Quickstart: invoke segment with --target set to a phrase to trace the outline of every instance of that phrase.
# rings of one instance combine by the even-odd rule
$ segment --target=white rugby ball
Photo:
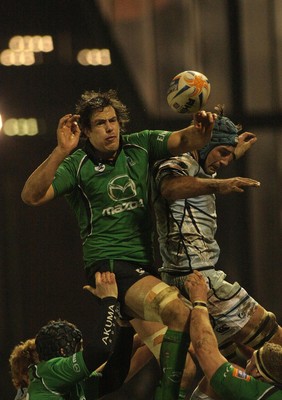
[[[175,111],[179,113],[193,113],[197,112],[203,108],[206,104],[208,100],[210,95],[211,87],[210,83],[208,79],[205,75],[200,72],[194,71],[183,71],[175,76],[170,83],[169,88],[167,94],[167,101],[169,106]]]

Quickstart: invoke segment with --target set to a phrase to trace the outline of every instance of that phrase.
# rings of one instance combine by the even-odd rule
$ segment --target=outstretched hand
[[[199,271],[195,270],[192,274],[188,275],[188,276],[185,282],[185,287],[189,295],[190,300],[193,304],[196,301],[200,301],[207,302],[207,300],[208,286],[204,277]]]
[[[217,185],[216,193],[223,195],[229,194],[234,192],[238,192],[240,193],[244,192],[244,188],[249,187],[260,187],[260,182],[250,178],[242,177],[233,177],[235,178],[219,179],[215,179],[214,182],[218,184]]]
[[[102,299],[106,297],[113,297],[117,298],[118,294],[118,288],[116,283],[115,274],[111,272],[107,271],[102,273],[98,272],[95,273],[95,276],[96,288],[93,287],[89,285],[84,286],[83,289],[88,291],[94,295]]]
[[[58,146],[62,152],[63,152],[67,155],[76,148],[79,142],[80,134],[81,132],[78,123],[80,116],[78,115],[67,114],[59,120],[59,123],[57,129],[57,136]]]

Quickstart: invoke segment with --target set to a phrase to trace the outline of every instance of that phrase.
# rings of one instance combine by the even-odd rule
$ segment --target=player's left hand
[[[252,146],[252,145],[256,143],[257,139],[256,135],[250,132],[245,132],[241,134],[240,134],[238,138],[238,143],[234,151],[235,160],[236,159],[238,159],[242,157]]]
[[[204,110],[201,110],[193,115],[193,121],[195,130],[195,134],[193,138],[193,146],[195,149],[199,149],[203,147],[210,141],[212,133],[212,130],[214,126],[214,123],[217,117],[217,113],[208,112]]]
[[[207,298],[208,288],[206,281],[204,277],[199,271],[195,270],[192,274],[188,275],[188,276],[185,282],[185,287],[189,295],[190,300],[193,304],[196,301],[200,301],[207,302]]]

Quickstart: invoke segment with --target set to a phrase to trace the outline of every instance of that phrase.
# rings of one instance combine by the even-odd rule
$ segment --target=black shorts
[[[118,285],[118,298],[120,305],[121,309],[121,313],[124,315],[123,311],[125,303],[124,301],[126,292],[133,284],[147,276],[152,275],[156,276],[154,269],[150,266],[141,264],[134,262],[118,260],[103,260],[93,263],[91,267],[86,268],[86,276],[88,281],[90,285],[95,286],[95,275],[96,271],[103,272],[109,271],[115,273],[117,285]]]

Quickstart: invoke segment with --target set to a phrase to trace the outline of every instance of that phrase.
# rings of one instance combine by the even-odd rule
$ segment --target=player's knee
[[[172,286],[169,286],[163,282],[161,282],[152,288],[145,298],[144,301],[144,315],[145,319],[154,321],[158,321],[170,327],[174,326],[172,327],[179,326],[181,329],[186,322],[189,314],[189,309],[179,297],[179,292],[177,288]]]
[[[144,338],[143,341],[147,346],[153,354],[157,360],[159,360],[161,345],[165,334],[167,329],[167,327],[163,327],[163,328],[156,332],[151,335]]]

